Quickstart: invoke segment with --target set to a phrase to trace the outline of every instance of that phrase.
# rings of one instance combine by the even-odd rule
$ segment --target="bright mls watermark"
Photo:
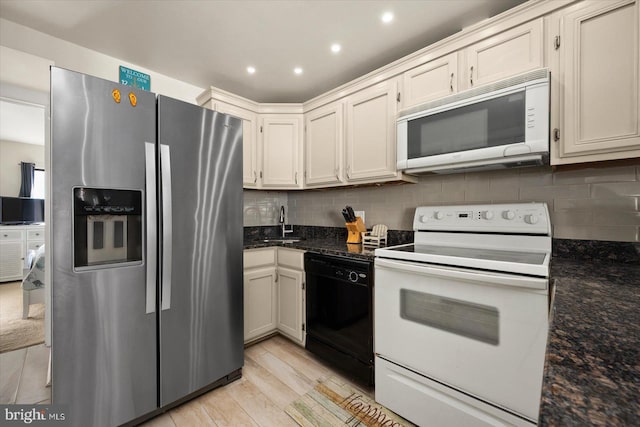
[[[69,419],[66,405],[0,405],[0,425],[24,425],[47,426],[61,426],[68,425]]]

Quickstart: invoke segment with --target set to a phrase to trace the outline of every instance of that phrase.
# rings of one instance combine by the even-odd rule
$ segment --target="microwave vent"
[[[537,69],[532,71],[493,83],[471,89],[433,101],[413,107],[409,109],[401,111],[399,115],[401,119],[406,116],[417,113],[444,105],[450,104],[477,96],[525,83],[537,80],[548,79],[550,74],[548,69]]]

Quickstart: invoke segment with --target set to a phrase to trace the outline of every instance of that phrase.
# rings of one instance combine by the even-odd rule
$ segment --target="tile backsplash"
[[[285,206],[286,217],[287,223],[292,223],[289,217],[289,213],[287,207],[287,192],[266,191],[244,190],[244,207],[243,214],[244,226],[255,226],[278,225],[279,219],[280,207]]]
[[[386,224],[390,229],[411,230],[415,206],[428,205],[526,202],[546,202],[549,206],[555,238],[568,239],[640,242],[640,160],[636,164],[554,171],[549,167],[528,168],[446,175],[421,175],[418,184],[390,185],[356,188],[341,188],[322,190],[279,192],[245,191],[245,225],[277,225],[279,205],[287,207],[287,222],[291,224],[325,226],[344,226],[340,210],[347,204],[366,213],[366,222],[369,227],[378,223]]]

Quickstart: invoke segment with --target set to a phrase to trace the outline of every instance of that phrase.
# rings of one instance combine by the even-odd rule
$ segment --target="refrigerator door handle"
[[[162,144],[160,149],[161,184],[163,217],[162,218],[162,279],[161,302],[161,309],[164,310],[170,309],[171,303],[172,244],[172,206],[171,183],[170,146]]]
[[[145,142],[145,167],[146,195],[146,282],[145,313],[150,314],[156,312],[157,261],[157,205],[156,182],[156,165],[155,144],[147,142]]]

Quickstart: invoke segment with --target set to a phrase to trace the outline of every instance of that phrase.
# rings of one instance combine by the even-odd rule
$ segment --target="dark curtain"
[[[20,190],[19,197],[25,197],[30,198],[34,180],[34,176],[35,164],[33,163],[21,162],[21,186]]]

